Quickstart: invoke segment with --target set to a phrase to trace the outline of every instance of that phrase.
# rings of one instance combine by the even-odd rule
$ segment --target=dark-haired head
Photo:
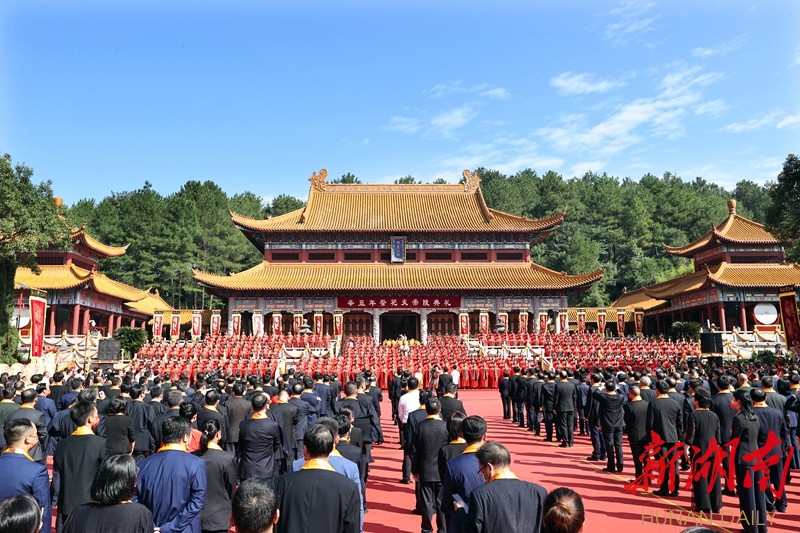
[[[79,402],[71,408],[70,415],[71,420],[78,426],[81,427],[87,425],[95,417],[97,417],[97,409],[95,403],[85,402]]]
[[[4,499],[0,505],[0,533],[37,533],[40,529],[42,518],[42,510],[34,497],[27,493],[23,493]]]
[[[446,422],[447,433],[450,441],[454,441],[455,440],[463,437],[462,430],[462,422],[467,416],[460,412],[454,412]]]
[[[749,391],[746,389],[736,389],[733,393],[732,406],[745,416],[745,418],[751,421],[758,419],[752,410],[753,404]]]
[[[91,496],[93,500],[105,505],[113,505],[130,500],[136,492],[136,462],[129,454],[120,454],[107,457],[98,468],[91,485]]]
[[[192,421],[197,414],[197,409],[194,403],[190,402],[182,402],[179,407],[179,416],[188,420]]]
[[[350,415],[340,414],[335,417],[337,424],[338,433],[339,437],[345,437],[349,435],[351,431],[352,426],[350,420]]]
[[[585,520],[585,510],[580,495],[568,488],[562,487],[551,491],[545,499],[542,520],[542,531],[548,533],[578,533],[582,530]]]
[[[706,389],[700,388],[695,390],[694,399],[697,403],[700,408],[705,409],[709,409],[711,405],[711,399],[710,394]]]
[[[408,378],[407,382],[408,388],[409,390],[413,390],[417,389],[419,385],[419,381],[417,378],[412,376],[413,377]]]
[[[162,439],[164,444],[168,444],[181,443],[191,435],[191,424],[190,420],[182,416],[176,417],[169,417],[162,422]]]
[[[275,493],[266,480],[259,478],[250,478],[240,484],[233,499],[232,506],[233,519],[237,533],[266,533],[271,531],[278,518],[278,502]]]
[[[424,391],[420,391],[419,396],[420,405],[423,407],[432,396],[431,392],[427,390],[422,390]]]
[[[107,411],[109,415],[125,414],[127,403],[124,399],[119,396],[114,396],[111,400]]]
[[[251,406],[254,412],[259,412],[263,411],[266,407],[269,401],[269,397],[267,394],[259,392],[251,398]]]
[[[462,433],[466,441],[470,444],[482,441],[485,438],[487,430],[487,423],[481,416],[473,415],[465,418],[462,424]]]
[[[330,429],[327,425],[319,424],[314,424],[307,429],[303,441],[306,454],[306,460],[319,457],[326,457],[332,452],[334,445],[334,437]]]
[[[221,431],[221,424],[215,419],[209,419],[205,421],[200,429],[201,430],[200,449],[203,454],[209,449],[209,443],[213,441]]]
[[[755,403],[764,402],[766,399],[766,393],[764,390],[757,388],[753,388],[750,390],[750,394],[751,400]]]
[[[38,442],[37,428],[33,421],[27,418],[16,418],[7,423],[4,430],[4,436],[6,443],[9,447],[14,447],[27,450],[39,443]]]
[[[506,447],[498,442],[494,441],[488,441],[476,453],[476,457],[482,467],[489,465],[493,466],[495,470],[509,467],[511,463],[511,457],[510,453]]]
[[[441,403],[438,399],[434,398],[429,398],[425,404],[426,413],[430,416],[437,415],[441,413]]]

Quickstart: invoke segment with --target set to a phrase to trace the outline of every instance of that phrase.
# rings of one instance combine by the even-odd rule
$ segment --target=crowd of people
[[[372,371],[363,369],[345,383],[329,374],[288,371],[278,377],[205,373],[175,379],[142,368],[139,372],[58,372],[28,377],[2,375],[0,482],[0,532],[50,532],[54,515],[57,532],[223,532],[235,525],[237,532],[361,532],[368,510],[372,448],[384,442],[381,412],[384,392]],[[656,495],[675,496],[681,488],[681,470],[691,471],[693,510],[711,513],[722,509],[722,494],[738,495],[740,510],[757,518],[770,511],[787,512],[785,485],[800,465],[797,434],[800,393],[800,375],[793,369],[687,366],[645,369],[575,366],[557,369],[511,367],[498,379],[503,418],[565,448],[574,446],[575,433],[590,436],[593,451],[588,461],[606,461],[607,472],[625,472],[627,455],[633,463],[632,490],[646,490],[658,481]],[[581,496],[564,486],[548,493],[542,486],[516,478],[510,452],[502,443],[486,440],[487,422],[472,414],[458,397],[461,374],[458,368],[434,365],[424,377],[409,370],[395,369],[387,389],[403,453],[401,484],[415,484],[415,510],[423,532],[533,531],[579,533],[586,519]],[[694,476],[707,463],[722,465],[725,476]],[[766,531],[766,520],[755,520],[759,524],[745,531]],[[762,475],[771,489],[761,488]],[[630,452],[622,448],[625,434]]]

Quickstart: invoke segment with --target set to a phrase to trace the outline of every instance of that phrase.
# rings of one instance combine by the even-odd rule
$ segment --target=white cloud
[[[474,143],[463,146],[460,151],[456,154],[442,158],[436,163],[450,173],[460,172],[464,168],[474,169],[478,167],[490,168],[506,174],[513,174],[523,169],[528,168],[544,171],[561,168],[564,164],[564,160],[560,158],[539,154],[537,142],[527,137],[513,137],[499,136],[485,143]]]
[[[717,99],[702,103],[694,107],[694,111],[695,115],[703,115],[714,116],[719,115],[728,110],[727,104],[721,99]]]
[[[560,94],[567,95],[576,95],[592,93],[604,93],[616,88],[624,86],[626,82],[617,80],[599,79],[588,73],[575,73],[568,71],[560,74],[550,80],[550,85],[557,89]]]
[[[465,90],[460,80],[445,84],[438,84],[429,89],[423,90],[422,94],[431,98],[436,99],[449,95],[459,93],[463,93]]]
[[[613,21],[606,25],[601,34],[602,38],[616,44],[625,44],[632,40],[653,30],[653,24],[660,16],[649,14],[656,2],[634,0],[623,0],[609,12]]]
[[[364,138],[360,143],[361,146],[365,146],[369,144],[370,144],[371,140],[370,138]]]
[[[789,66],[792,67],[796,66],[800,66],[800,50],[798,50],[793,61]]]
[[[746,121],[733,123],[726,125],[721,130],[733,133],[738,133],[759,130],[774,125],[778,120],[781,114],[776,111],[772,111],[765,114]]]
[[[739,36],[728,42],[718,44],[711,47],[698,47],[691,50],[692,56],[703,59],[716,56],[724,56],[739,49],[745,44],[745,40],[744,36]]]
[[[496,87],[494,88],[488,88],[477,93],[480,95],[480,96],[496,100],[503,100],[509,97],[511,95],[507,89],[500,87]]]
[[[460,107],[448,110],[433,117],[430,121],[430,125],[433,131],[441,134],[445,136],[451,136],[455,130],[469,123],[477,114],[470,105],[465,105]]]
[[[788,116],[780,120],[777,124],[777,128],[781,129],[783,128],[800,126],[800,113]]]
[[[570,167],[568,173],[570,177],[580,177],[589,172],[594,172],[596,173],[602,170],[606,165],[606,161],[587,161],[574,164]]]
[[[388,130],[406,134],[416,134],[421,128],[421,122],[417,117],[395,116],[390,119],[389,125],[387,127]]]
[[[499,100],[508,98],[511,95],[507,89],[486,83],[478,84],[468,87],[465,86],[461,80],[443,84],[439,84],[435,85],[429,89],[423,90],[422,94],[432,99],[440,99],[444,97],[459,94],[472,94],[484,98]]]

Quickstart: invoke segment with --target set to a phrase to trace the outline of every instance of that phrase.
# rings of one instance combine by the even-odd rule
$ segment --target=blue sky
[[[646,173],[673,172],[690,181],[697,175],[730,189],[742,178],[761,182],[775,178],[788,153],[797,153],[800,143],[800,1],[600,1],[355,1],[75,1],[3,0],[0,11],[0,150],[33,167],[37,178],[52,180],[54,192],[68,203],[138,188],[148,179],[161,194],[175,193],[186,180],[215,180],[229,195],[249,190],[267,199],[283,193],[306,198],[311,173],[325,167],[333,178],[350,171],[367,183],[389,182],[407,174],[428,182],[440,177],[456,182],[463,169],[492,168],[510,174],[526,168],[578,177],[588,170],[637,179]]]

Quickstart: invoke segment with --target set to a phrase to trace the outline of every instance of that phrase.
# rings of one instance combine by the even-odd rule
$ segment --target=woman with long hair
[[[739,440],[734,459],[736,480],[736,487],[739,501],[740,513],[744,513],[746,519],[742,519],[740,524],[746,533],[767,533],[766,499],[764,491],[759,487],[762,475],[761,471],[754,468],[756,463],[755,459],[746,460],[745,457],[759,448],[758,443],[759,421],[753,410],[752,400],[747,389],[737,389],[733,394],[731,405],[737,412],[732,422],[731,436],[732,440]],[[748,476],[751,480],[746,483]]]
[[[96,473],[91,486],[91,502],[77,507],[70,513],[62,529],[62,533],[103,533],[111,531],[118,533],[152,533],[154,529],[154,519],[151,511],[143,505],[131,501],[137,490],[137,471],[136,462],[130,454],[108,456],[101,464]]]
[[[234,455],[223,450],[219,445],[222,436],[220,423],[214,419],[208,419],[201,428],[200,449],[194,453],[204,459],[206,466],[207,489],[202,514],[202,533],[221,533],[226,532],[231,528],[230,520],[232,505],[232,500],[238,480],[237,469]]]
[[[584,507],[580,495],[571,489],[564,487],[560,487],[550,492],[544,500],[542,519],[542,533],[580,533],[583,529],[585,518]]]

